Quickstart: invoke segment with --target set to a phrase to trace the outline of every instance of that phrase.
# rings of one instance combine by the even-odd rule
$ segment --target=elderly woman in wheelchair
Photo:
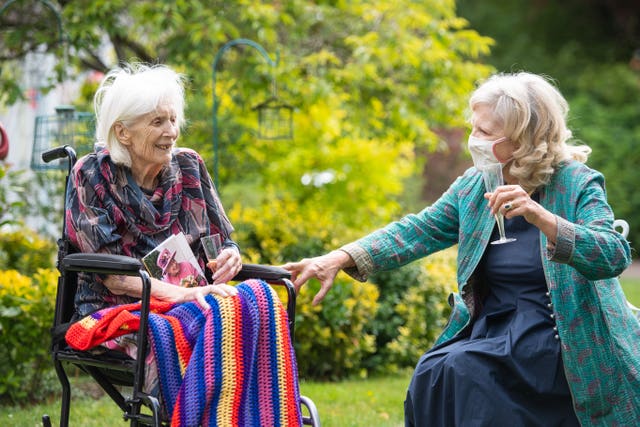
[[[183,77],[168,67],[135,64],[115,69],[106,75],[95,96],[97,145],[95,151],[78,160],[69,175],[65,219],[66,236],[77,252],[116,254],[141,259],[172,235],[183,234],[209,282],[205,286],[182,287],[151,277],[151,313],[149,320],[150,349],[145,360],[144,391],[160,397],[165,418],[172,418],[172,425],[203,425],[217,419],[217,423],[232,425],[247,416],[247,425],[270,423],[278,416],[283,424],[297,425],[302,423],[299,407],[285,401],[299,398],[294,356],[285,312],[272,288],[258,280],[249,280],[237,286],[226,285],[243,268],[238,246],[230,237],[233,230],[202,159],[194,150],[175,147],[184,121]],[[78,272],[74,323],[65,335],[70,346],[82,350],[108,349],[123,352],[135,359],[137,353],[135,331],[143,282],[139,276]],[[200,238],[219,233],[222,244],[213,268],[208,268]],[[272,398],[274,386],[285,403],[281,408],[279,402],[257,405]],[[270,367],[259,363],[265,358],[280,358]],[[269,339],[277,344],[268,347]]]

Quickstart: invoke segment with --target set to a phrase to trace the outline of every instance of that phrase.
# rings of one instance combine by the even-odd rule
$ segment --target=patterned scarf
[[[113,163],[106,147],[79,159],[70,178],[70,186],[67,197],[67,210],[66,214],[67,232],[72,243],[83,252],[103,252],[130,256],[140,259],[170,235],[183,232],[192,245],[199,244],[199,237],[220,232],[223,241],[229,237],[233,228],[227,217],[202,159],[195,151],[184,148],[175,148],[171,162],[160,172],[158,185],[152,195],[147,196],[132,177],[130,169]],[[199,247],[191,247],[197,255]]]

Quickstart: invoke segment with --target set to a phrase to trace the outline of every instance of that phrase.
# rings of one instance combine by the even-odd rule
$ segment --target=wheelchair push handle
[[[72,147],[68,145],[64,145],[50,149],[42,153],[42,160],[46,163],[59,159],[68,158],[70,159],[70,164],[74,164],[76,160],[76,155],[75,151]]]

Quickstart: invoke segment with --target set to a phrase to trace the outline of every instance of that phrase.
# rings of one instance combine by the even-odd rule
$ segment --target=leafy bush
[[[46,239],[42,239],[38,234],[26,228],[22,228],[16,231],[0,233],[0,263],[4,268],[16,270],[22,274],[29,276],[39,268],[49,268],[53,267],[56,246],[54,242]]]
[[[49,389],[45,380],[52,372],[49,354],[50,328],[53,320],[58,272],[52,268],[55,251],[55,245],[52,241],[39,237],[36,233],[25,228],[21,228],[14,231],[0,233],[0,264],[7,270],[0,270],[0,401],[21,402],[35,400],[44,397]]]
[[[404,320],[403,325],[399,327],[397,335],[383,347],[379,351],[384,357],[386,363],[385,372],[408,366],[413,367],[424,352],[430,348],[443,329],[450,313],[450,307],[447,302],[447,298],[450,292],[457,290],[456,279],[456,252],[453,248],[433,255],[419,262],[420,273],[414,286],[410,287],[395,308],[395,314]]]
[[[19,194],[22,189],[21,187],[15,185],[15,182],[20,179],[21,173],[20,171],[11,171],[9,165],[0,162],[0,227],[18,223],[15,213],[15,210],[20,207],[24,206],[24,202],[14,195]]]
[[[608,199],[617,217],[626,219],[631,225],[629,239],[632,243],[640,241],[640,193],[634,190],[640,178],[640,170],[634,166],[640,164],[640,152],[637,148],[637,142],[640,138],[640,78],[625,65],[614,66],[610,65],[594,66],[586,70],[576,83],[579,88],[579,94],[570,100],[572,110],[570,127],[575,129],[575,136],[594,150],[587,164],[603,173],[605,177]],[[601,85],[603,81],[609,82],[606,86]]]
[[[381,373],[394,372],[407,367],[413,367],[424,352],[430,348],[444,326],[450,310],[447,300],[448,294],[455,289],[456,270],[455,257],[456,253],[453,248],[433,255],[405,266],[400,269],[376,274],[371,280],[377,284],[381,290],[380,307],[369,327],[372,334],[376,336],[377,352],[365,361],[370,372]]]
[[[369,320],[374,317],[377,309],[378,291],[374,284],[358,282],[347,278],[336,280],[331,290],[320,305],[314,307],[311,302],[319,287],[317,280],[310,282],[299,295],[297,306],[295,344],[298,365],[301,377],[328,380],[335,380],[351,376],[367,376],[362,362],[366,357],[375,352],[375,337],[366,331]]]
[[[40,399],[50,392],[42,381],[51,370],[49,347],[50,338],[49,331],[53,317],[56,286],[58,274],[54,269],[37,269],[32,278],[26,276],[15,270],[0,271],[0,400],[5,402],[22,403]]]

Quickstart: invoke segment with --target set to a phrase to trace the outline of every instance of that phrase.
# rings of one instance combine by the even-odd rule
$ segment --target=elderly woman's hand
[[[214,284],[226,283],[235,277],[242,267],[242,263],[240,255],[238,251],[235,247],[227,247],[220,252],[215,261],[208,263],[208,267],[214,272],[213,279]]]
[[[208,295],[218,295],[224,297],[237,295],[238,291],[235,287],[225,284],[200,286],[188,288],[174,285],[164,282],[159,282],[163,285],[152,284],[153,293],[156,298],[177,303],[181,303],[195,301],[205,309],[211,308],[204,298]]]
[[[210,307],[208,303],[206,302],[205,297],[210,294],[222,296],[224,297],[237,295],[238,291],[235,287],[225,284],[220,284],[216,285],[210,285],[191,288],[187,288],[194,291],[191,300],[195,299],[204,309],[209,309]]]

